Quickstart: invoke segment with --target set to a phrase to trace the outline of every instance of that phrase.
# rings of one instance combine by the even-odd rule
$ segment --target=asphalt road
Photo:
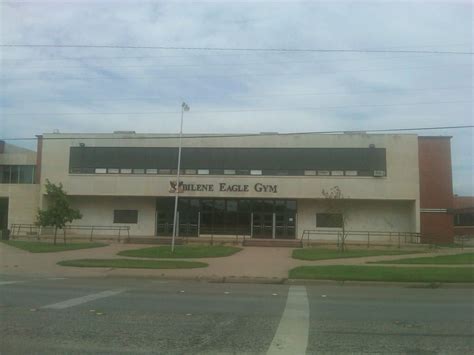
[[[473,289],[439,289],[326,285],[306,286],[200,283],[142,279],[95,278],[89,279],[31,279],[11,278],[0,277],[0,354],[38,353],[43,354],[126,353],[201,354],[249,354],[354,353],[400,353],[417,354],[446,353],[461,354],[474,353],[474,320]]]

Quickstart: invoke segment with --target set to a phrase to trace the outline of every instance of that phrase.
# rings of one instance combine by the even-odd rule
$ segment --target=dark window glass
[[[225,211],[225,200],[218,199],[214,201],[214,206],[215,210],[220,212],[221,211]]]
[[[10,166],[0,166],[0,182],[3,183],[10,183]]]
[[[201,209],[204,211],[212,211],[213,209],[213,200],[202,200],[201,203]]]
[[[287,200],[286,203],[287,210],[290,211],[296,212],[297,206],[297,202],[294,200]]]
[[[317,227],[336,228],[341,228],[342,226],[342,214],[328,213],[319,213],[317,214],[316,215],[316,225]]]
[[[248,175],[251,170],[262,170],[271,175],[276,174],[280,171],[292,171],[294,175],[303,175],[296,171],[313,170],[321,170],[328,171],[341,170],[370,171],[379,170],[386,171],[386,150],[382,148],[245,148],[217,148],[183,147],[181,165],[183,169],[208,169],[217,174],[222,174],[224,170],[237,170],[237,174]],[[70,169],[83,167],[100,168],[109,168],[150,169],[154,168],[163,169],[175,169],[177,160],[178,149],[174,147],[70,147]]]
[[[231,212],[236,212],[238,209],[238,201],[236,200],[227,200],[226,203],[226,211]]]
[[[10,179],[10,183],[15,184],[19,183],[19,166],[11,166],[11,172]]]
[[[454,220],[455,227],[456,226],[474,226],[474,213],[463,213],[461,214],[456,214]]]
[[[20,173],[19,179],[19,183],[26,184],[32,184],[34,181],[34,166],[20,166],[19,169],[20,169],[19,173]]]
[[[114,223],[119,223],[136,224],[138,221],[138,211],[136,210],[114,210]]]
[[[238,203],[238,210],[241,212],[250,212],[252,209],[252,201],[250,200],[239,200]]]

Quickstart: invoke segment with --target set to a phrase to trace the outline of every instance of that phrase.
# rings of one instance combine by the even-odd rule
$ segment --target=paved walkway
[[[146,247],[146,245],[120,244],[112,244],[106,247],[50,253],[32,253],[0,243],[0,274],[51,277],[129,276],[138,277],[156,276],[197,279],[196,278],[212,279],[233,278],[287,278],[289,269],[303,265],[360,265],[370,261],[379,261],[418,257],[456,254],[468,252],[468,249],[445,249],[420,254],[379,256],[311,261],[296,260],[291,258],[292,248],[267,247],[246,247],[240,252],[228,257],[193,259],[209,263],[208,268],[169,270],[135,269],[89,268],[64,267],[57,265],[57,261],[86,258],[123,258],[125,257],[116,255],[119,251]],[[408,267],[431,266],[429,265],[398,265],[393,266]],[[366,265],[377,266],[375,263]]]

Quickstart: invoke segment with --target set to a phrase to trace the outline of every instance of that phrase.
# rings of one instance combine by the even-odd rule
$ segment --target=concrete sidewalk
[[[183,279],[204,279],[208,280],[237,279],[267,279],[267,280],[288,278],[288,271],[295,267],[305,265],[362,265],[370,261],[380,261],[419,257],[457,254],[468,252],[470,250],[452,249],[445,249],[425,253],[405,255],[394,255],[308,261],[291,259],[292,248],[265,247],[244,247],[242,251],[227,257],[191,259],[184,260],[199,260],[209,264],[208,268],[166,270],[138,269],[88,268],[65,267],[57,265],[58,261],[87,258],[127,258],[116,254],[120,251],[147,247],[147,245],[121,244],[112,244],[105,247],[50,253],[32,253],[0,243],[0,273],[6,275],[24,275],[40,277],[94,277],[119,276],[142,277],[159,277]],[[408,267],[425,267],[430,265],[398,265],[393,266]],[[366,264],[370,266],[381,266],[376,264]]]

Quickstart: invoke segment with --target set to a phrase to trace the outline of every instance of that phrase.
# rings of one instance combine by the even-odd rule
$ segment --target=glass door
[[[253,231],[252,236],[255,238],[272,238],[273,226],[273,213],[262,213],[255,212],[257,213],[253,213]]]

